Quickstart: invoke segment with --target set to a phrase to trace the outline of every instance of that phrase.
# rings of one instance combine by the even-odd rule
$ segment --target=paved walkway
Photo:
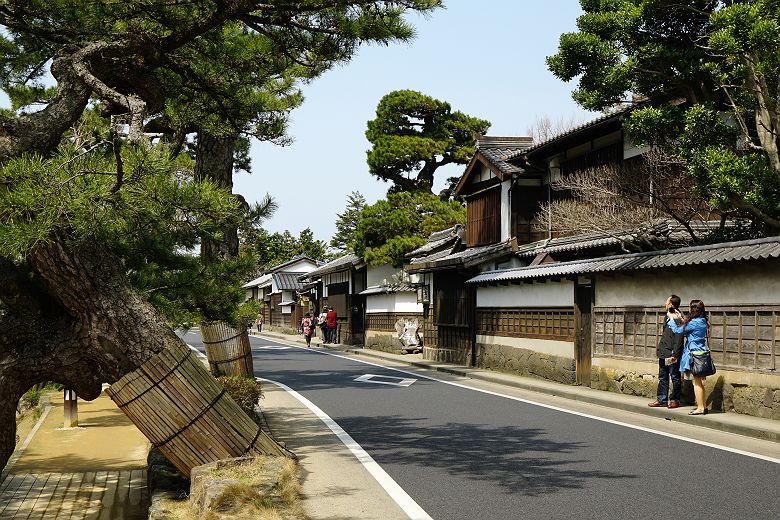
[[[105,394],[92,402],[79,401],[79,428],[63,428],[63,404],[61,391],[50,394],[50,406],[46,408],[30,434],[20,445],[0,476],[0,519],[143,519],[147,518],[148,498],[146,483],[146,458],[150,443]]]

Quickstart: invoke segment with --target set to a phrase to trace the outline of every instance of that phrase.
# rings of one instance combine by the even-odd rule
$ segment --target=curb
[[[41,414],[35,424],[26,437],[17,447],[0,474],[0,483],[2,483],[12,468],[24,452],[43,423],[50,411],[52,407],[50,403],[50,396],[47,394],[42,394],[38,406],[41,410]]]
[[[582,402],[619,409],[652,417],[675,421],[725,432],[773,442],[780,442],[780,421],[724,412],[711,413],[706,416],[688,416],[685,411],[675,411],[648,407],[645,398],[620,394],[578,386],[571,386],[553,382],[480,369],[427,361],[404,359],[404,356],[345,345],[340,348],[333,348],[328,344],[324,349],[337,350],[354,355],[395,361],[419,368],[526,390]],[[263,332],[259,337],[266,336],[298,344],[305,345],[305,342],[296,338],[271,332]],[[747,424],[751,422],[759,422],[762,424]]]

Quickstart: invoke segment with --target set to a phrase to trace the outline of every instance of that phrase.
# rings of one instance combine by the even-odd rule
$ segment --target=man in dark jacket
[[[649,403],[649,407],[659,407],[678,408],[681,390],[681,378],[679,368],[679,362],[684,342],[684,334],[675,334],[670,328],[667,319],[664,324],[661,338],[657,347],[657,356],[659,360],[659,378],[656,401]],[[681,302],[680,296],[672,295],[666,300],[666,310],[678,309]],[[670,378],[672,382],[672,389],[671,396],[669,396],[669,382]]]

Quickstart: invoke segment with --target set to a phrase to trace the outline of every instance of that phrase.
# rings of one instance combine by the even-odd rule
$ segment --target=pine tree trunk
[[[196,180],[202,180],[207,179],[232,192],[233,182],[233,170],[236,136],[219,137],[201,130],[198,134],[198,140],[195,173]],[[201,256],[204,260],[209,261],[220,259],[234,258],[238,253],[238,234],[236,228],[225,230],[224,239],[220,244],[204,239],[201,245]]]
[[[0,265],[6,290],[16,295],[16,299],[4,298],[9,308],[0,318],[0,404],[0,467],[4,465],[14,450],[16,429],[15,409],[21,395],[34,384],[44,381],[55,381],[75,390],[80,397],[88,400],[99,397],[103,383],[112,383],[137,367],[158,352],[181,341],[148,303],[129,286],[118,258],[95,245],[73,245],[66,237],[58,236],[38,248],[26,260],[32,272],[31,277],[24,272],[13,273],[8,261]]]

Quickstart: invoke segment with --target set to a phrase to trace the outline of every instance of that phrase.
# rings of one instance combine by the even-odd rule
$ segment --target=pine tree
[[[366,204],[366,200],[359,191],[353,191],[348,195],[346,207],[343,213],[337,214],[336,226],[337,230],[330,242],[330,246],[339,252],[343,253],[353,251],[356,238],[356,233],[361,211]]]

